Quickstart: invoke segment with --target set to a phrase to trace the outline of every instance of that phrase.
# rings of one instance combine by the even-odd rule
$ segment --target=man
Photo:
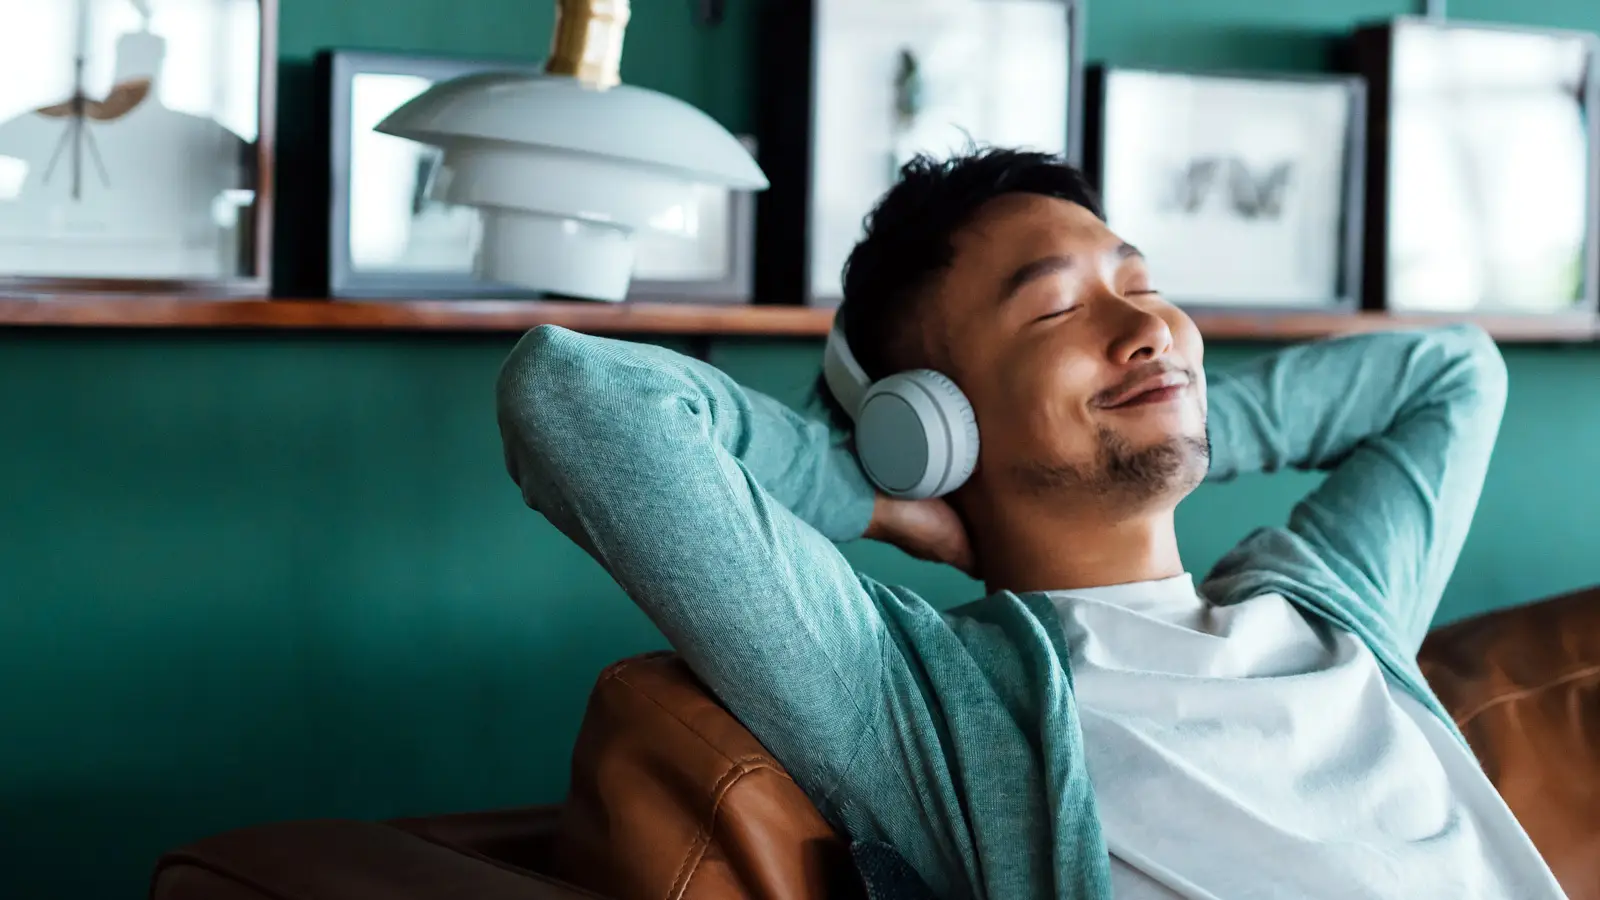
[[[655,621],[691,667],[783,763],[835,827],[864,846],[890,845],[936,896],[1002,898],[1547,898],[1562,892],[1424,682],[1414,658],[1469,528],[1505,401],[1506,373],[1490,339],[1474,329],[1384,334],[1287,349],[1206,386],[1201,336],[1188,316],[1162,299],[1143,257],[1109,230],[1082,175],[1050,156],[994,150],[943,161],[915,160],[881,203],[847,266],[840,324],[869,378],[925,366],[949,377],[970,402],[981,438],[975,472],[945,499],[897,500],[876,495],[842,434],[742,387],[711,367],[659,348],[539,328],[507,360],[498,391],[508,467],[527,501],[594,556]],[[1330,473],[1281,526],[1252,533],[1196,588],[1179,560],[1174,507],[1201,481],[1291,467]],[[866,535],[970,570],[986,581],[986,598],[942,615],[911,592],[854,572],[833,544]]]

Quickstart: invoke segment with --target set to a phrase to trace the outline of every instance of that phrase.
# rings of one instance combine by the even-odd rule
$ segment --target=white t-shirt
[[[1352,635],[1300,611],[1280,595],[1267,594],[1233,606],[1211,606],[1198,595],[1188,574],[1159,581],[1050,593],[1070,641],[1071,667],[1091,778],[1111,859],[1116,900],[1219,900],[1357,898],[1541,900],[1564,897],[1558,883],[1471,754],[1427,709],[1387,679],[1371,651]]]

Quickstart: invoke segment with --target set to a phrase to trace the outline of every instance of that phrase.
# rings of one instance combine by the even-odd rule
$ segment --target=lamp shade
[[[444,155],[430,191],[436,200],[480,208],[485,228],[477,267],[484,278],[561,295],[613,301],[625,298],[633,266],[633,234],[641,228],[681,231],[697,185],[708,184],[746,191],[764,190],[769,182],[744,146],[710,117],[687,103],[651,90],[622,85],[601,90],[570,76],[488,73],[438,83],[389,115],[376,130],[441,148]]]

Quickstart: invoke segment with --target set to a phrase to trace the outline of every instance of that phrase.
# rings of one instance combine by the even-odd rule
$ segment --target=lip
[[[1191,380],[1185,373],[1178,371],[1169,371],[1150,376],[1141,380],[1101,406],[1106,409],[1117,409],[1166,402],[1177,398],[1190,386]]]

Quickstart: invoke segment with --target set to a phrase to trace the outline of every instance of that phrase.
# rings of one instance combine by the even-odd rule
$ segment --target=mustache
[[[1152,360],[1135,368],[1115,384],[1097,393],[1093,399],[1094,404],[1102,406],[1107,405],[1145,380],[1174,373],[1183,374],[1191,385],[1199,382],[1194,370],[1165,360]]]

